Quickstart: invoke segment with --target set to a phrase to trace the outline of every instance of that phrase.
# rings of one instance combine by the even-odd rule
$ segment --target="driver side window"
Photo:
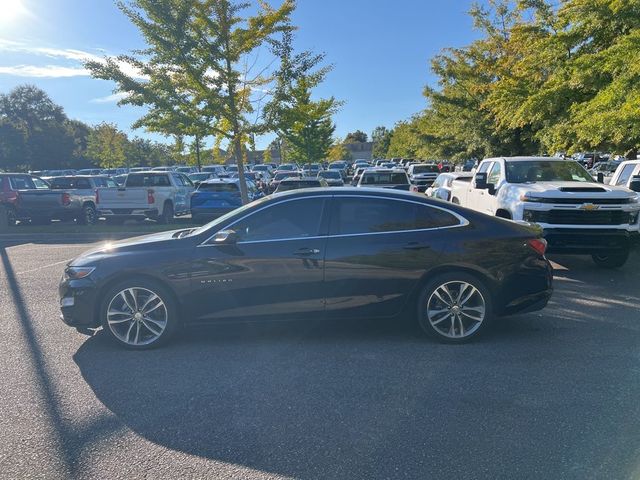
[[[253,242],[283,240],[300,239],[319,236],[325,201],[323,198],[308,198],[279,203],[257,212],[229,227],[237,233],[239,242]]]
[[[487,182],[488,184],[492,184],[495,186],[497,186],[500,180],[502,172],[501,166],[500,162],[494,162],[492,167],[488,175]]]

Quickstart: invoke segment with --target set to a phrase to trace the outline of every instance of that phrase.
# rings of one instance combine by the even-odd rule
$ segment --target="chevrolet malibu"
[[[444,342],[459,343],[473,339],[489,328],[494,317],[542,309],[552,294],[552,270],[545,256],[546,243],[532,227],[493,217],[410,193],[383,189],[346,188],[297,190],[264,198],[233,211],[200,228],[163,233],[104,245],[69,262],[59,288],[63,321],[85,333],[102,327],[115,342],[127,348],[144,349],[164,344],[183,326],[245,321],[289,319],[303,321],[314,318],[395,318],[412,315],[426,333]]]

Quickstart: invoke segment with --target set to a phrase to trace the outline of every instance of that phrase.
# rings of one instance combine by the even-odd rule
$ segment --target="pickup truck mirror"
[[[484,190],[488,188],[487,179],[487,175],[486,171],[481,173],[476,173],[474,181],[474,186],[477,190],[478,189]]]
[[[222,230],[216,233],[211,242],[211,243],[221,245],[226,245],[235,244],[238,239],[236,231],[229,229],[225,230]]]
[[[598,172],[597,175],[597,182],[600,183],[604,184],[604,173],[602,172]]]
[[[629,189],[635,192],[640,192],[640,176],[633,176],[629,185]]]

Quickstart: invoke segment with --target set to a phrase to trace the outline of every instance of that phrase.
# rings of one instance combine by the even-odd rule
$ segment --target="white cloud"
[[[0,74],[27,77],[40,77],[59,78],[79,76],[87,76],[91,74],[81,65],[87,61],[105,62],[104,57],[86,51],[74,49],[66,49],[32,46],[24,43],[0,38],[0,52],[14,53],[37,57],[45,57],[66,60],[73,65],[47,65],[43,66],[22,64],[11,66],[0,66]],[[147,77],[128,64],[117,62],[124,73],[138,79],[146,79]],[[105,51],[100,49],[101,54]]]
[[[123,92],[119,92],[114,94],[103,97],[96,98],[91,100],[91,103],[113,103],[118,102],[128,96],[127,93]]]
[[[35,65],[17,65],[15,66],[0,66],[0,74],[22,77],[43,78],[63,78],[89,76],[89,72],[85,68],[69,67],[54,65],[37,66]]]

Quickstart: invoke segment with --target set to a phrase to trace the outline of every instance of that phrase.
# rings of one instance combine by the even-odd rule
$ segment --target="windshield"
[[[557,161],[533,160],[531,161],[506,161],[506,180],[510,183],[522,183],[566,181],[593,182],[593,178],[581,165],[574,161]]]
[[[439,170],[437,165],[418,165],[413,167],[413,174],[432,173],[439,173]]]
[[[284,179],[286,178],[295,177],[297,176],[293,173],[289,172],[280,172],[275,175],[274,180],[275,180],[279,181]]]
[[[405,173],[379,172],[373,172],[369,173],[364,173],[361,183],[363,185],[396,185],[407,184],[409,183],[407,177]]]
[[[319,172],[318,176],[322,178],[333,179],[342,179],[340,172],[336,171],[323,171]]]

